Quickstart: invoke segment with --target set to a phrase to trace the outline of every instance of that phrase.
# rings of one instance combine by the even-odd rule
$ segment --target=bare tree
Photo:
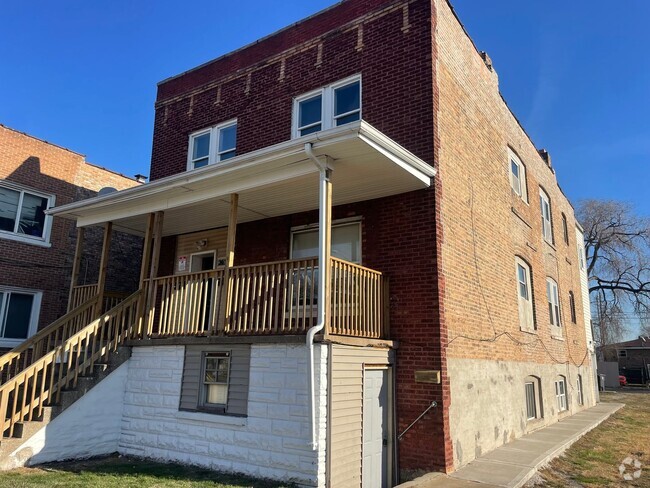
[[[594,200],[581,201],[576,213],[585,231],[585,246],[590,295],[598,317],[595,329],[596,339],[603,346],[620,340],[628,330],[626,318],[633,314],[640,316],[647,315],[650,310],[650,220],[637,215],[631,206],[623,202]]]

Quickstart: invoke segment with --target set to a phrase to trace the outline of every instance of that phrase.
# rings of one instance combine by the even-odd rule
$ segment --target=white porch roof
[[[227,161],[163,178],[144,185],[50,209],[49,214],[75,220],[80,228],[111,221],[115,229],[144,236],[149,212],[165,211],[163,235],[172,235],[228,225],[231,193],[239,193],[238,222],[245,222],[310,210],[318,208],[318,168],[305,152],[305,144],[311,143],[313,152],[319,159],[326,158],[331,170],[333,205],[338,205],[388,196],[429,187],[436,170],[364,121],[295,139],[238,156]]]

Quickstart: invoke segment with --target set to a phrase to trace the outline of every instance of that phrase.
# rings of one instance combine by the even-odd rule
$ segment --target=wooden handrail
[[[42,417],[44,406],[59,401],[62,388],[76,387],[77,379],[92,370],[96,362],[107,359],[110,352],[116,350],[125,340],[138,338],[138,319],[136,311],[142,292],[138,290],[115,307],[64,339],[62,343],[35,360],[31,364],[14,376],[0,385],[0,432],[5,436],[12,436],[17,423]]]
[[[73,310],[87,301],[98,294],[98,284],[90,284],[86,285],[82,285],[73,287],[71,292],[71,296],[69,301],[70,305],[69,311]]]
[[[93,319],[93,312],[98,298],[94,296],[82,304],[39,331],[16,347],[0,357],[0,381],[6,381],[25,368],[35,359],[50,351],[68,337],[84,327]]]

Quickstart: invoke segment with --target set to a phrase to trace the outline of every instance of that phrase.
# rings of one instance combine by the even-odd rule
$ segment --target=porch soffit
[[[429,187],[435,172],[434,168],[409,152],[368,124],[362,121],[272,146],[236,157],[223,164],[213,165],[164,178],[142,186],[66,205],[49,210],[50,214],[74,220],[81,227],[112,221],[116,229],[143,236],[147,223],[147,213],[165,211],[163,235],[181,234],[208,228],[227,226],[231,193],[239,193],[238,222],[247,222],[318,208],[318,169],[305,153],[304,144],[312,143],[315,156],[326,158],[332,171],[333,206],[388,196]]]

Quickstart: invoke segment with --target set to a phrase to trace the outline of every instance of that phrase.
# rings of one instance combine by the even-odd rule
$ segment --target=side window
[[[4,288],[0,288],[0,346],[9,347],[15,347],[35,333],[37,329],[42,293],[19,289]]]
[[[568,410],[567,396],[566,381],[565,377],[560,375],[555,382],[555,388],[558,411],[561,412]]]
[[[566,216],[563,212],[562,215],[562,219],[563,235],[563,239],[566,245],[570,244],[569,243],[569,240],[568,225]]]
[[[42,193],[6,182],[0,180],[0,238],[8,239],[37,244],[49,243],[49,237],[51,228],[52,216],[46,216],[45,211],[54,205],[54,196]]]
[[[341,259],[357,264],[361,264],[361,222],[351,222],[353,223],[337,224],[332,225],[332,234],[331,238],[332,256]],[[291,239],[291,259],[298,259],[309,258],[318,256],[318,227],[309,226],[307,229],[293,229]]]
[[[573,324],[577,323],[576,308],[574,293],[571,290],[569,293],[569,301],[571,320]]]
[[[232,120],[210,128],[201,130],[190,135],[188,157],[187,169],[190,170],[227,160],[237,155],[236,145],[237,141],[237,120]]]
[[[296,138],[356,121],[361,120],[361,77],[357,75],[352,77],[299,96],[294,99],[292,137]]]
[[[561,327],[560,314],[560,308],[559,301],[558,288],[557,284],[552,278],[547,278],[547,296],[549,312],[550,322],[551,325],[557,327]]]
[[[526,408],[526,418],[528,422],[543,417],[543,407],[541,399],[541,382],[539,378],[535,376],[528,376],[525,380],[524,388]]]
[[[540,187],[540,204],[542,220],[542,235],[545,240],[549,243],[553,244],[552,216],[550,200],[547,194]]]
[[[582,378],[582,377],[579,373],[577,377],[577,382],[576,386],[577,388],[576,393],[577,391],[577,400],[579,405],[584,405],[583,389]]]
[[[514,152],[509,149],[508,151],[509,159],[511,188],[523,201],[528,202],[526,179],[526,168]]]
[[[533,293],[530,267],[521,257],[516,257],[516,267],[517,287],[518,299],[519,319],[520,327],[524,330],[531,331],[535,329],[535,325],[533,309]]]
[[[250,345],[233,344],[227,347],[219,346],[186,346],[179,410],[198,411],[217,414],[243,416],[247,416],[250,361]]]

